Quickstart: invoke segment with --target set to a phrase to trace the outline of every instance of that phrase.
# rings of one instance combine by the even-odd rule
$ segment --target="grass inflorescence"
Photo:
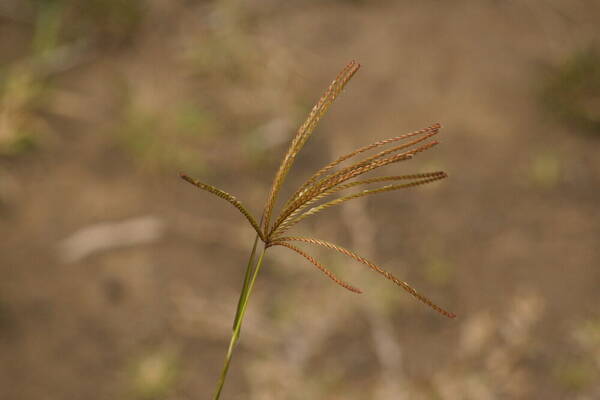
[[[440,307],[406,283],[367,259],[346,248],[317,238],[285,235],[297,223],[326,209],[354,199],[379,193],[410,188],[430,183],[447,177],[446,173],[442,171],[403,175],[386,176],[355,180],[362,175],[384,166],[411,159],[419,153],[434,147],[439,142],[430,139],[439,132],[441,124],[434,124],[424,129],[373,143],[342,156],[318,170],[297,189],[284,204],[278,214],[274,212],[280,192],[298,154],[307,141],[322,117],[361,66],[353,60],[337,76],[311,111],[308,117],[295,134],[274,178],[261,218],[257,220],[240,201],[230,194],[213,186],[198,181],[184,174],[180,176],[188,182],[226,200],[242,213],[256,232],[256,237],[247,268],[233,326],[233,332],[222,373],[213,399],[219,399],[225,380],[235,346],[238,342],[249,297],[261,267],[266,250],[275,246],[285,247],[301,255],[338,285],[354,293],[363,293],[360,289],[342,280],[312,256],[290,242],[296,242],[320,246],[339,252],[365,265],[375,272],[387,278],[425,304],[446,317],[454,318],[455,314]],[[361,154],[384,146],[388,148],[343,167],[339,165]],[[334,197],[337,193],[351,189],[357,191],[338,197]],[[369,188],[371,184],[386,183],[382,186]]]

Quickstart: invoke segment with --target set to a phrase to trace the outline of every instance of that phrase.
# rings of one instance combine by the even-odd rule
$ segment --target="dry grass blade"
[[[265,233],[268,229],[273,209],[276,202],[278,194],[285,179],[294,161],[296,156],[308,139],[315,128],[317,123],[326,112],[347,83],[358,70],[361,66],[353,60],[341,71],[311,111],[307,119],[299,129],[294,137],[286,154],[275,176],[270,193],[267,200],[264,211],[263,226]]]
[[[322,246],[337,251],[350,257],[366,265],[371,269],[389,279],[422,302],[441,314],[450,318],[456,318],[455,314],[445,310],[434,303],[426,297],[419,293],[407,283],[397,278],[393,275],[370,261],[343,247],[322,240],[302,237],[286,237],[278,239],[276,244],[280,244],[289,241],[298,241]]]
[[[267,241],[263,234],[258,223],[257,223],[255,219],[243,205],[236,197],[213,186],[203,183],[186,175],[182,173],[180,176],[181,178],[199,188],[209,192],[227,201],[239,210],[246,218],[250,223],[262,241]]]
[[[267,235],[270,238],[272,234],[280,225],[284,221],[297,209],[321,193],[330,189],[348,180],[380,167],[393,163],[410,159],[416,154],[426,150],[438,144],[438,142],[434,141],[420,146],[413,150],[382,159],[375,159],[366,164],[360,162],[326,178],[310,188],[303,194],[302,194],[284,210],[282,212]]]
[[[437,123],[429,127],[416,131],[391,138],[375,142],[340,157],[334,161],[328,164],[313,174],[290,198],[284,207],[287,208],[291,202],[296,198],[308,187],[316,182],[318,178],[338,165],[346,160],[359,154],[384,145],[409,138],[415,136],[423,134],[432,133],[426,137],[428,137],[438,133],[439,129],[441,128],[441,124]],[[381,152],[377,156],[381,157]]]
[[[306,218],[328,208],[350,200],[374,194],[414,187],[422,185],[446,178],[447,174],[443,172],[430,173],[400,176],[394,177],[383,177],[353,182],[345,185],[341,185],[318,195],[294,211],[289,217],[285,219],[271,235],[273,240],[277,240],[277,236],[282,234],[294,225]],[[333,193],[363,184],[394,180],[402,180],[405,179],[417,179],[415,181],[403,184],[391,185],[387,185],[376,189],[364,190],[360,192],[333,200],[312,208],[304,213],[300,214],[301,211],[311,204]]]
[[[336,283],[346,289],[355,293],[361,294],[363,292],[361,290],[341,280],[335,276],[335,274],[322,265],[312,257],[303,251],[296,247],[288,243],[284,242],[273,242],[269,244],[269,247],[278,245],[286,247],[296,252],[304,257],[314,265],[320,270],[328,277]]]

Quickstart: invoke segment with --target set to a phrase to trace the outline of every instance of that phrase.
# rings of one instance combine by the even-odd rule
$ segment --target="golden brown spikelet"
[[[399,279],[392,274],[368,260],[341,246],[325,241],[313,238],[297,237],[287,237],[278,239],[277,245],[281,244],[288,241],[298,241],[318,245],[335,250],[352,258],[357,261],[366,265],[374,271],[382,275],[401,287],[409,293],[441,314],[451,318],[456,318],[455,314],[445,310],[438,306],[426,297],[418,292],[407,283]]]
[[[309,186],[316,182],[316,179],[346,160],[366,151],[391,143],[414,136],[429,133],[436,134],[441,127],[441,124],[437,123],[429,127],[388,139],[378,141],[366,146],[360,148],[340,157],[334,161],[326,165],[316,172],[290,197],[290,201],[297,197],[297,196]],[[289,206],[289,201],[287,202],[285,207]],[[379,156],[381,156],[380,152]]]
[[[295,220],[298,215],[307,207],[324,198],[341,191],[357,186],[386,181],[412,180],[434,178],[435,178],[419,184],[427,183],[434,180],[441,179],[447,176],[444,172],[440,171],[436,171],[438,172],[393,176],[378,177],[359,181],[355,181],[347,184],[335,186],[335,187],[326,191],[323,191],[304,204],[293,211],[279,226],[274,232],[272,236],[277,236],[283,231],[289,229],[291,222]],[[409,185],[413,187],[417,185]]]
[[[209,192],[216,195],[221,198],[225,199],[227,201],[235,207],[245,216],[257,233],[261,240],[265,241],[266,239],[259,225],[255,219],[243,205],[236,197],[222,190],[210,185],[201,182],[188,176],[187,174],[180,173],[180,177],[193,185]]]
[[[302,148],[312,133],[315,128],[317,123],[326,112],[347,83],[359,69],[360,65],[352,60],[338,75],[311,111],[307,119],[297,132],[292,141],[289,148],[280,165],[279,169],[276,174],[263,213],[263,230],[267,232],[269,225],[272,211],[282,185],[298,153]]]
[[[328,277],[336,283],[341,286],[352,292],[359,294],[363,292],[359,289],[341,280],[335,276],[335,274],[322,265],[316,260],[305,252],[294,246],[288,243],[282,242],[271,242],[268,247],[277,246],[283,246],[288,248],[296,252],[304,257],[312,263]]]
[[[296,209],[320,194],[348,180],[381,167],[397,162],[411,159],[416,154],[434,146],[439,143],[434,141],[420,146],[413,150],[395,155],[387,158],[370,160],[366,163],[360,162],[337,173],[333,174],[310,187],[304,192],[284,210],[283,210],[266,237],[270,237],[283,221],[289,217]]]

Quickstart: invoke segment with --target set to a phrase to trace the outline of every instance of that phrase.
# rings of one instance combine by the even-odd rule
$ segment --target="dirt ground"
[[[294,132],[336,73],[353,58],[363,65],[304,148],[285,188],[287,194],[325,163],[357,147],[441,122],[440,145],[407,162],[386,167],[385,176],[443,169],[450,178],[417,189],[387,193],[344,204],[298,225],[297,232],[345,245],[380,264],[459,316],[454,321],[440,316],[364,266],[335,253],[308,246],[302,247],[366,293],[357,296],[333,284],[301,257],[285,248],[270,249],[256,287],[222,399],[600,399],[600,133],[547,105],[549,99],[600,121],[600,92],[591,90],[600,75],[564,78],[600,41],[600,1],[550,0],[542,3],[498,1],[240,1],[2,0],[0,8],[0,399],[208,399],[211,395],[222,366],[247,259],[254,239],[252,228],[229,204],[178,179],[180,170],[232,193],[259,216],[277,167]],[[584,81],[583,99],[547,89],[554,81],[571,88]]]

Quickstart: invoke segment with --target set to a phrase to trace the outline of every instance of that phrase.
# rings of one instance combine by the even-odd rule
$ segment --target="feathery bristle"
[[[356,181],[346,184],[336,186],[329,190],[320,193],[292,212],[279,226],[273,233],[274,235],[281,231],[285,226],[305,209],[316,202],[326,197],[336,193],[356,186],[369,184],[378,182],[403,180],[427,178],[444,176],[446,177],[445,173],[441,171],[436,172],[404,175],[398,176],[388,176],[372,178],[360,181]]]
[[[250,213],[236,197],[228,193],[213,186],[206,184],[194,179],[183,173],[180,173],[180,177],[189,183],[199,188],[209,192],[227,201],[239,210],[246,218],[250,223],[260,237],[262,241],[267,241],[259,225],[254,218]]]
[[[273,242],[269,244],[269,247],[274,246],[283,246],[288,248],[296,252],[304,257],[308,260],[320,270],[328,277],[336,283],[346,289],[355,293],[361,294],[363,292],[361,290],[343,281],[336,277],[334,273],[329,270],[312,257],[303,251],[296,247],[288,243],[284,242]]]
[[[332,243],[317,239],[301,237],[286,237],[284,238],[279,238],[277,243],[279,244],[289,241],[298,241],[322,246],[339,252],[352,258],[357,261],[366,265],[374,271],[382,275],[404,289],[406,291],[422,302],[441,314],[452,319],[457,316],[453,313],[445,310],[434,303],[426,297],[418,292],[407,283],[399,279],[387,271],[368,260],[341,246]]]
[[[278,194],[285,179],[298,153],[302,148],[312,133],[315,128],[317,123],[326,112],[348,82],[360,68],[360,65],[352,60],[338,75],[311,111],[307,119],[298,130],[291,143],[275,176],[265,207],[263,214],[263,232],[268,230],[273,208],[277,200]]]
[[[437,140],[420,146],[416,149],[379,160],[375,159],[366,164],[358,163],[344,170],[342,174],[338,173],[334,174],[324,179],[311,187],[304,193],[299,196],[289,207],[282,211],[274,224],[272,229],[268,232],[267,237],[271,237],[272,233],[278,228],[281,223],[290,216],[292,212],[322,192],[326,191],[348,180],[380,167],[393,163],[405,160],[410,159],[416,154],[426,150],[438,144]]]
[[[280,235],[299,222],[308,217],[326,209],[350,200],[374,194],[414,187],[436,181],[448,177],[444,172],[435,174],[420,174],[423,175],[429,175],[430,177],[403,184],[391,185],[387,185],[376,189],[364,190],[354,194],[335,199],[312,208],[300,215],[293,213],[281,223],[277,229],[270,235],[274,241],[278,235]],[[365,183],[377,182],[383,180],[382,178],[373,178],[375,179],[356,182],[332,189],[328,192],[324,192],[311,200],[311,202],[323,195],[327,195],[332,192],[345,189],[352,186]],[[296,211],[304,209],[308,202]]]
[[[399,136],[378,141],[358,149],[340,157],[334,161],[328,164],[313,174],[290,198],[284,207],[286,209],[290,202],[309,186],[316,182],[317,178],[319,177],[344,161],[354,156],[380,146],[395,142],[401,140],[418,135],[428,133],[433,133],[427,137],[438,133],[439,129],[441,128],[441,124],[437,123],[426,128]],[[381,152],[380,154],[377,156],[381,156]]]

